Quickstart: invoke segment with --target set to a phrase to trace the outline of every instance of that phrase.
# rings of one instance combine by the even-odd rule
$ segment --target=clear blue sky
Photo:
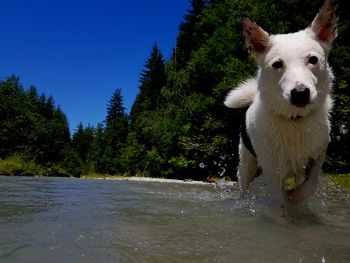
[[[129,111],[138,92],[139,75],[156,41],[165,58],[169,57],[175,45],[179,25],[190,6],[190,0],[7,0],[0,0],[0,79],[12,74],[18,75],[26,89],[31,85],[37,86],[38,91],[54,97],[56,105],[60,105],[62,109],[66,114],[72,131],[74,131],[80,121],[85,125],[94,125],[104,120],[106,112],[106,104],[116,88],[121,88],[125,106]]]

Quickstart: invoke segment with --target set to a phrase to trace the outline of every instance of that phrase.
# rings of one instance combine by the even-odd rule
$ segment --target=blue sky
[[[80,121],[85,125],[94,125],[104,120],[106,112],[106,104],[116,88],[121,88],[125,106],[129,111],[138,92],[139,75],[156,41],[165,58],[169,57],[175,45],[179,25],[190,6],[190,0],[31,0],[0,0],[0,79],[12,74],[18,75],[26,89],[31,85],[37,86],[38,91],[52,96],[66,114],[72,131],[74,131]]]

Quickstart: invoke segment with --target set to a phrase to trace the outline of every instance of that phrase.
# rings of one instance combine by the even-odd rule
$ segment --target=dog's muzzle
[[[301,85],[296,86],[295,88],[291,90],[291,93],[290,100],[292,104],[298,107],[304,107],[308,104],[310,103],[310,89],[304,85],[301,84]]]

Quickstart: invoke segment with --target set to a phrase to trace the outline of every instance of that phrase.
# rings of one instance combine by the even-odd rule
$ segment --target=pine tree
[[[142,112],[155,110],[160,104],[161,93],[161,89],[166,85],[166,75],[165,66],[162,54],[156,43],[152,49],[150,56],[147,60],[145,64],[144,68],[141,74],[140,83],[140,91],[134,104],[131,113],[132,121],[135,114],[137,115]]]
[[[127,139],[128,129],[128,117],[125,112],[125,109],[123,105],[123,98],[121,94],[121,90],[117,89],[113,94],[107,106],[107,110],[105,136],[105,140],[104,159],[103,157],[104,165],[104,172],[114,174],[121,171],[120,157],[122,153],[122,149],[125,147]]]
[[[166,84],[167,77],[164,63],[163,56],[156,43],[152,49],[151,53],[144,66],[144,68],[141,73],[140,81],[139,92],[133,105],[130,113],[131,127],[132,130],[137,132],[139,138],[143,137],[142,134],[141,128],[139,124],[142,119],[146,118],[147,112],[154,111],[161,105],[161,90]]]
[[[88,161],[88,157],[91,150],[92,145],[94,138],[94,130],[93,128],[89,126],[85,128],[84,127],[82,123],[79,123],[77,130],[73,135],[72,142],[72,147],[75,151],[83,163],[85,163]]]
[[[0,157],[6,157],[13,154],[20,154],[26,158],[44,164],[61,161],[64,158],[61,153],[64,148],[70,141],[70,136],[66,117],[59,107],[55,108],[54,100],[52,96],[47,97],[43,94],[39,97],[36,88],[32,86],[26,92],[23,88],[18,77],[11,76],[0,82]]]
[[[107,127],[109,126],[113,126],[118,120],[120,118],[124,116],[125,116],[125,109],[123,105],[123,98],[121,94],[121,90],[120,89],[116,89],[109,101],[108,105],[107,106],[107,114],[105,122],[106,122]]]
[[[19,153],[26,154],[33,151],[32,147],[29,147],[28,143],[31,131],[33,130],[33,116],[28,108],[29,104],[26,101],[26,95],[18,77],[14,76],[10,76],[4,80],[0,81],[0,158],[3,158],[15,153]]]
[[[196,30],[196,27],[199,20],[199,16],[205,8],[207,1],[203,0],[191,0],[191,8],[184,17],[185,21],[179,25],[180,31],[178,37],[177,36],[176,48],[174,52],[174,57],[176,69],[177,70],[184,68],[189,60],[193,52],[199,48],[201,38]]]

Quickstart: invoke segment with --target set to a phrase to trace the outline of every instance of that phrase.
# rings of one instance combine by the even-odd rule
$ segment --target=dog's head
[[[248,47],[255,58],[261,70],[258,84],[261,95],[269,102],[275,113],[288,117],[297,116],[295,115],[305,116],[313,109],[325,101],[330,88],[333,76],[327,62],[327,58],[333,41],[337,35],[337,25],[336,6],[333,1],[327,0],[309,27],[296,33],[274,35],[270,35],[254,22],[248,18],[243,19],[244,33]]]

